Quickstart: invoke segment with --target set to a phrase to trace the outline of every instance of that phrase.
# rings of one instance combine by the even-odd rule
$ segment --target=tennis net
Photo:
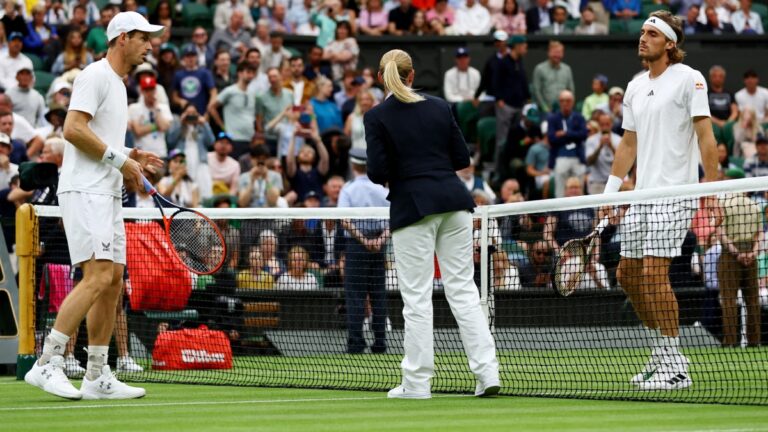
[[[768,251],[764,243],[764,210],[768,180],[756,178],[662,189],[478,207],[474,215],[475,278],[497,345],[504,395],[749,404],[768,404],[768,350],[762,345],[766,339],[766,290]],[[204,209],[221,227],[227,240],[227,264],[212,276],[193,276],[177,264],[166,246],[157,209],[125,209],[128,255],[124,309],[127,323],[118,323],[110,359],[129,354],[136,363],[116,363],[119,375],[127,381],[380,390],[399,385],[404,323],[390,240],[373,252],[343,235],[342,223],[352,223],[371,240],[384,233],[389,209]],[[58,207],[35,207],[41,251],[35,262],[36,347],[39,351],[64,296],[79,276],[70,268]],[[474,378],[468,370],[456,324],[444,296],[439,268],[435,268],[433,289],[436,362],[435,392],[467,392],[474,389]],[[552,289],[551,268],[560,248],[567,240],[588,235],[606,211],[611,222],[598,238],[585,270],[578,275],[576,292],[565,298]],[[726,216],[719,232],[699,198],[716,193]],[[86,339],[84,325],[69,350],[84,366]],[[618,267],[622,247],[629,256],[668,256],[663,258],[629,260],[635,267]],[[670,367],[673,390],[659,390]],[[673,380],[681,372],[693,383]],[[671,285],[664,289],[661,277],[667,274]]]

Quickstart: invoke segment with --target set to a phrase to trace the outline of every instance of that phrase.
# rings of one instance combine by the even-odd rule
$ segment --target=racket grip
[[[609,219],[606,215],[599,223],[596,228],[596,231],[599,236],[605,228],[606,228],[609,223]]]
[[[151,194],[151,193],[154,189],[154,188],[150,182],[144,177],[142,176],[143,183],[145,190],[146,193]]]

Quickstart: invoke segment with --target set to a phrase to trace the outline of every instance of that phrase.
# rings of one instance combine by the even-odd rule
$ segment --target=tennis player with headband
[[[475,396],[492,396],[500,391],[499,374],[494,342],[480,304],[478,290],[473,279],[472,244],[472,222],[473,200],[455,172],[468,166],[470,162],[467,146],[453,117],[448,103],[441,99],[416,93],[411,87],[415,76],[411,57],[403,50],[391,50],[381,57],[378,76],[388,93],[386,100],[365,114],[364,123],[366,136],[369,180],[389,187],[390,220],[399,288],[404,302],[403,316],[405,323],[404,350],[401,385],[389,391],[388,398],[426,399],[431,397],[430,379],[434,376],[432,293],[435,252],[441,269],[445,293],[457,323],[470,368],[477,380]]]
[[[163,26],[149,24],[143,16],[134,12],[123,12],[116,15],[107,26],[108,49],[106,58],[85,68],[75,79],[68,115],[64,127],[64,136],[68,142],[65,148],[58,190],[59,201],[72,264],[82,266],[83,279],[66,298],[61,306],[52,330],[45,339],[42,355],[26,375],[25,381],[57,396],[72,399],[125,399],[145,396],[145,390],[122,383],[111,372],[107,363],[108,346],[112,336],[118,302],[122,294],[122,282],[126,259],[126,241],[122,213],[121,188],[124,182],[129,189],[137,190],[142,187],[142,170],[162,167],[162,161],[154,154],[134,149],[126,149],[124,143],[127,124],[127,95],[123,79],[135,66],[144,63],[147,53],[151,50],[150,37],[162,33]],[[70,337],[86,315],[89,343],[86,373],[79,391],[70,383],[62,370],[64,350]]]
[[[638,56],[648,64],[649,70],[632,80],[628,85],[623,104],[623,126],[625,133],[617,150],[605,193],[617,192],[624,177],[637,161],[636,190],[697,183],[700,160],[704,170],[704,181],[714,181],[717,177],[716,143],[711,124],[706,81],[700,72],[682,64],[685,54],[679,46],[683,41],[682,20],[666,11],[652,12],[641,28]],[[685,388],[693,384],[688,371],[689,360],[681,353],[679,337],[679,307],[668,277],[671,259],[681,254],[681,247],[699,200],[678,199],[661,203],[632,205],[623,219],[621,257],[618,269],[618,280],[631,301],[637,315],[653,336],[654,341],[650,358],[643,369],[629,381],[644,390],[673,390]],[[707,197],[706,204],[717,217],[718,225],[722,218],[716,197]]]

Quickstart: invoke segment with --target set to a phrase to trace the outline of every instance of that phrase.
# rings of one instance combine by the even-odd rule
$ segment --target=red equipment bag
[[[154,345],[152,367],[155,370],[221,369],[231,369],[233,364],[231,347],[229,339],[223,331],[210,330],[203,325],[196,329],[184,329],[176,331],[166,331],[159,333]]]
[[[73,290],[74,283],[70,276],[71,266],[64,264],[54,264],[48,263],[43,268],[43,276],[41,277],[38,295],[38,299],[41,300],[45,298],[46,290],[48,291],[48,298],[49,302],[48,313],[57,313],[66,296]]]
[[[127,265],[130,290],[126,290],[131,304],[131,309],[137,311],[148,310],[171,311],[183,310],[186,306],[192,290],[192,278],[190,273],[186,268],[176,257],[168,244],[165,232],[161,225],[155,222],[125,222],[127,245]]]

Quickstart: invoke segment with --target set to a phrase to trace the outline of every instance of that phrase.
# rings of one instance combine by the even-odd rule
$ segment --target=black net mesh
[[[560,246],[571,239],[590,234],[606,207],[563,204],[562,211],[521,211],[509,205],[476,211],[474,260],[476,281],[489,315],[500,363],[503,394],[584,398],[755,404],[768,404],[768,377],[764,309],[767,257],[764,245],[764,193],[738,193],[720,197],[726,218],[719,230],[698,198],[627,204],[616,195],[608,227],[602,232],[574,294],[564,299],[551,286],[552,261]],[[168,250],[160,223],[135,219],[127,222],[128,254],[123,325],[119,314],[111,360],[125,355],[114,365],[122,379],[136,381],[381,390],[399,385],[404,325],[390,238],[377,250],[345,236],[339,213],[314,212],[318,217],[268,219],[234,210],[212,216],[225,236],[228,250],[224,267],[213,275],[197,276],[186,271]],[[55,318],[60,302],[79,276],[69,266],[63,231],[57,217],[40,217],[45,246],[37,262],[38,291],[37,314],[38,349]],[[468,368],[456,324],[446,299],[438,267],[423,269],[435,275],[433,287],[436,376],[431,383],[433,392],[470,392],[476,382]],[[383,233],[381,220],[355,220],[367,238],[375,239]],[[69,351],[84,365],[86,340],[84,326]]]

